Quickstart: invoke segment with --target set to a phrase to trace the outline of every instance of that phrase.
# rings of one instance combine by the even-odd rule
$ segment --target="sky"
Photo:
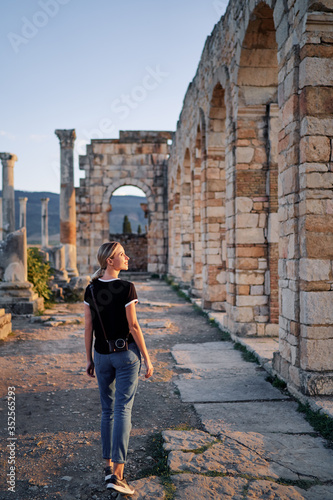
[[[60,144],[53,130],[75,128],[77,137],[74,150],[75,186],[79,186],[79,178],[85,175],[78,168],[78,155],[86,152],[85,146],[94,138],[117,138],[120,130],[175,130],[187,88],[195,74],[206,39],[225,11],[227,0],[169,0],[165,2],[154,0],[17,0],[0,3],[1,66],[2,70],[0,101],[0,151],[16,154],[18,158],[14,170],[15,190],[60,192]]]

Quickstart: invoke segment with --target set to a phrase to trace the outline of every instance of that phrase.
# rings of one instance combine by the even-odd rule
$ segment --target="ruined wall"
[[[333,10],[332,1],[294,0],[231,0],[224,16],[207,39],[195,77],[188,87],[171,150],[168,175],[169,223],[169,272],[179,281],[191,287],[194,295],[201,297],[203,306],[225,311],[225,327],[240,335],[280,335],[280,349],[274,360],[275,370],[291,385],[309,394],[333,394],[333,346],[332,269],[333,247],[332,204],[333,83],[332,78]]]
[[[127,256],[130,258],[129,265],[129,272],[147,272],[148,262],[148,252],[147,235],[145,234],[140,235],[134,234],[110,234],[109,241],[119,241],[124,248]]]
[[[85,171],[85,179],[80,179],[80,187],[76,189],[77,217],[77,261],[80,274],[91,274],[96,268],[96,256],[99,246],[104,242],[109,240],[109,222],[110,200],[113,193],[117,188],[126,185],[133,185],[143,190],[146,196],[148,205],[147,213],[148,221],[148,271],[153,273],[164,274],[167,268],[167,242],[168,234],[167,211],[167,159],[169,155],[169,147],[168,142],[171,138],[171,132],[121,131],[119,139],[92,140],[91,144],[87,146],[87,156],[80,156],[79,163],[80,169]]]

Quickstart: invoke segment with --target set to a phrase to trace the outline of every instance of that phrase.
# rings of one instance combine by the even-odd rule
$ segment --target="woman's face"
[[[124,248],[120,245],[118,245],[112,258],[109,258],[108,260],[115,270],[120,270],[118,271],[124,270],[128,270],[128,264],[129,258],[125,253]]]

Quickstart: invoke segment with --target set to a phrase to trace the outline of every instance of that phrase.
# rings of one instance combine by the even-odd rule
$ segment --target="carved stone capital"
[[[10,160],[13,162],[14,162],[18,160],[17,156],[13,154],[5,152],[1,152],[3,153],[0,153],[0,159],[3,163],[4,160],[6,162]]]
[[[62,148],[69,149],[73,149],[76,136],[75,129],[59,129],[55,130],[55,133],[59,139],[61,147]]]

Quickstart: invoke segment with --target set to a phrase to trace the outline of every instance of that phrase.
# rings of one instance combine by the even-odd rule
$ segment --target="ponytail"
[[[91,277],[91,281],[95,281],[96,279],[100,278],[104,275],[105,271],[106,270],[100,267]]]

